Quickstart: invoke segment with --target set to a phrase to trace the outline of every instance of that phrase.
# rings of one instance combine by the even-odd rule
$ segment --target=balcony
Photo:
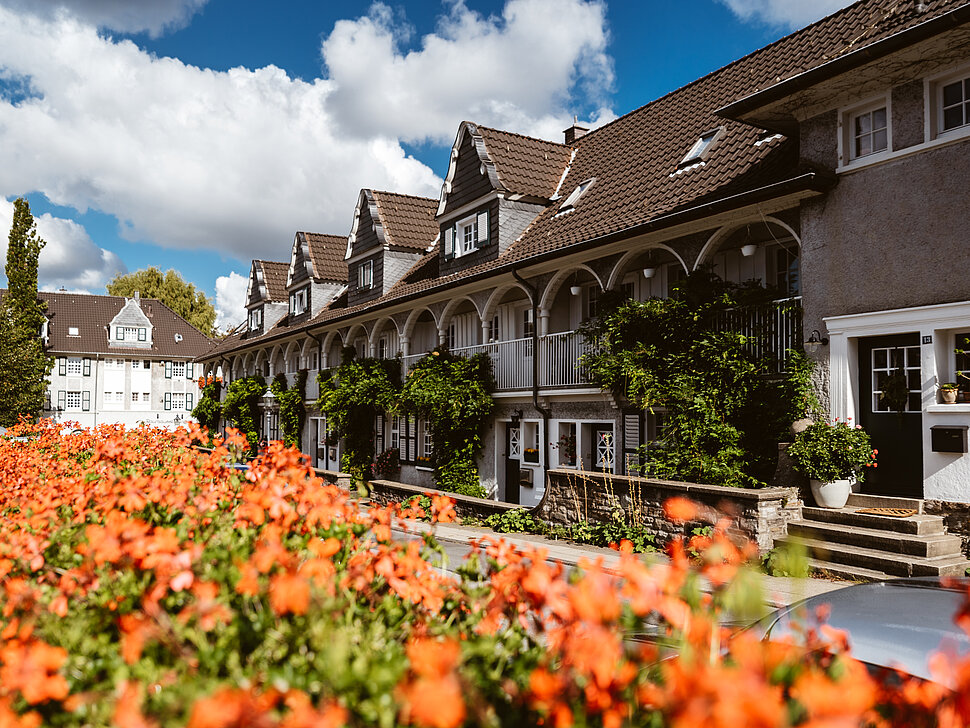
[[[717,316],[717,326],[723,331],[731,331],[739,333],[748,338],[747,349],[757,360],[769,364],[777,373],[786,373],[788,363],[788,349],[801,349],[803,340],[801,296],[767,302],[763,304],[749,305],[727,310]]]

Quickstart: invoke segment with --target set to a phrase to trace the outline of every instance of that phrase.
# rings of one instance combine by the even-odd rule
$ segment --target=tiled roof
[[[481,126],[477,126],[489,155],[495,165],[499,178],[507,190],[513,193],[548,199],[553,197],[572,154],[572,148],[566,145]]]
[[[267,288],[267,293],[271,302],[284,302],[288,301],[288,294],[286,288],[287,275],[289,268],[289,264],[284,262],[279,262],[259,260],[255,260],[254,263],[260,266],[263,272],[263,278]]]
[[[305,232],[298,232],[297,235],[302,237],[307,241],[311,260],[317,280],[346,282],[348,273],[344,257],[347,244],[346,236]]]
[[[129,354],[138,357],[150,356],[180,358],[195,358],[205,354],[215,343],[157,299],[139,299],[140,308],[152,325],[152,344],[150,348],[109,346],[107,327],[127,302],[124,297],[57,292],[41,292],[38,297],[47,302],[48,329],[49,335],[47,350],[52,353],[69,353],[102,354],[113,357]],[[73,326],[79,331],[77,336],[68,335]]]
[[[587,178],[596,179],[572,211],[560,215],[559,204],[550,205],[501,257],[440,278],[436,251],[422,257],[412,269],[380,299],[350,308],[330,306],[302,327],[309,328],[427,291],[446,288],[471,277],[612,234],[620,235],[637,226],[662,225],[667,217],[740,194],[806,179],[806,170],[799,169],[797,142],[784,138],[767,138],[759,129],[717,116],[714,111],[736,100],[968,4],[968,0],[924,0],[926,10],[919,12],[910,0],[863,0],[773,43],[617,119],[575,140],[576,153],[559,193],[564,197]],[[549,197],[558,149],[572,154],[569,147],[478,126],[501,179],[521,194]],[[704,163],[679,169],[682,160],[701,135],[720,126],[724,131]],[[259,338],[272,339],[282,332],[274,329]]]
[[[371,193],[376,203],[388,244],[391,248],[425,252],[440,233],[435,218],[439,200],[376,190]]]

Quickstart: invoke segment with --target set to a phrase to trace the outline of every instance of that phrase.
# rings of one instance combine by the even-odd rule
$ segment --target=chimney
[[[585,135],[589,130],[589,128],[578,124],[578,118],[574,115],[574,121],[572,126],[564,130],[565,145],[572,144],[579,138]]]
[[[140,292],[136,290],[133,295],[135,303],[140,306]]]

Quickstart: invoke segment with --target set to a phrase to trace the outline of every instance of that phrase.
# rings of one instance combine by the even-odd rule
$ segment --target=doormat
[[[917,510],[913,509],[894,508],[886,507],[875,507],[871,508],[858,509],[855,513],[877,515],[901,518],[913,516],[917,514]]]

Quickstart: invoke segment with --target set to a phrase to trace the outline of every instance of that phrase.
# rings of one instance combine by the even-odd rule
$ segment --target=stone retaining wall
[[[704,523],[676,524],[666,519],[662,503],[674,496],[686,497],[698,504],[702,515],[709,522],[726,515],[733,519],[732,533],[755,542],[761,554],[773,548],[775,539],[787,535],[787,522],[801,518],[803,505],[796,487],[772,487],[761,489],[744,489],[568,470],[550,470],[544,498],[534,510],[537,516],[549,522],[567,524],[588,521],[593,522],[609,520],[617,509],[621,510],[628,521],[640,523],[661,542],[683,534]]]
[[[942,516],[948,533],[960,536],[962,540],[962,551],[966,557],[970,559],[970,504],[946,501],[930,500],[925,500],[923,504],[923,510],[926,514]]]
[[[346,473],[313,468],[314,474],[324,480],[341,488],[350,489],[351,485],[351,476]]]
[[[402,502],[412,496],[439,492],[452,498],[455,502],[455,510],[460,518],[473,517],[483,520],[491,515],[517,509],[518,505],[436,490],[432,488],[416,486],[397,482],[382,480],[374,480],[369,482],[371,490],[370,498],[374,501],[384,505],[390,502]]]

